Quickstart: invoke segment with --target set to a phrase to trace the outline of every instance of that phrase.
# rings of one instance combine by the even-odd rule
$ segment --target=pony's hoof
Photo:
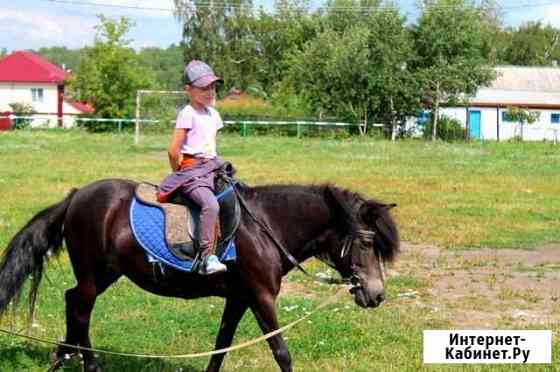
[[[71,359],[77,354],[73,353],[65,353],[60,350],[57,349],[50,353],[50,362],[53,363],[57,361],[61,361],[63,362]]]
[[[59,357],[56,351],[55,351],[50,354],[49,358],[51,365],[47,372],[53,372],[58,370],[63,366],[65,359],[66,358],[60,357]]]

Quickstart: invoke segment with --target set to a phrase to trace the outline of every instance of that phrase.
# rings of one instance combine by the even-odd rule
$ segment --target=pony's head
[[[396,226],[389,212],[396,204],[386,204],[373,200],[366,199],[355,193],[338,189],[332,186],[326,186],[324,193],[325,199],[330,208],[334,228],[322,237],[321,249],[318,253],[317,257],[336,269],[344,278],[349,279],[352,285],[351,292],[355,297],[355,303],[362,307],[376,307],[385,300],[384,279],[384,263],[393,261],[399,250],[399,238]]]

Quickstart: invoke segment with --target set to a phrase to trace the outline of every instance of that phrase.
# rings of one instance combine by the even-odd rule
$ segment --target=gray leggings
[[[207,187],[198,187],[188,193],[187,196],[198,205],[201,207],[200,218],[200,242],[201,256],[204,258],[214,253],[215,243],[215,228],[216,220],[219,214],[219,205],[213,191]]]

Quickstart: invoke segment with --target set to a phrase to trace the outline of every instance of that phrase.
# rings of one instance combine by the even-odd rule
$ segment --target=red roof
[[[92,113],[94,110],[91,104],[90,104],[86,102],[82,102],[69,100],[64,100],[75,108],[83,113]]]
[[[51,63],[42,57],[32,52],[26,51],[17,51],[0,60],[0,82],[21,83],[39,83],[62,84],[68,75],[63,69]]]

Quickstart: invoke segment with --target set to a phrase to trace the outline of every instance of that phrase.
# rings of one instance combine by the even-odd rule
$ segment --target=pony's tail
[[[32,280],[29,299],[29,312],[32,319],[38,288],[42,277],[44,259],[47,254],[58,254],[62,247],[63,235],[63,223],[66,212],[77,189],[73,189],[64,200],[43,210],[34,216],[13,238],[4,252],[0,268],[0,314],[5,312],[10,302],[19,298],[24,282],[32,274]]]

